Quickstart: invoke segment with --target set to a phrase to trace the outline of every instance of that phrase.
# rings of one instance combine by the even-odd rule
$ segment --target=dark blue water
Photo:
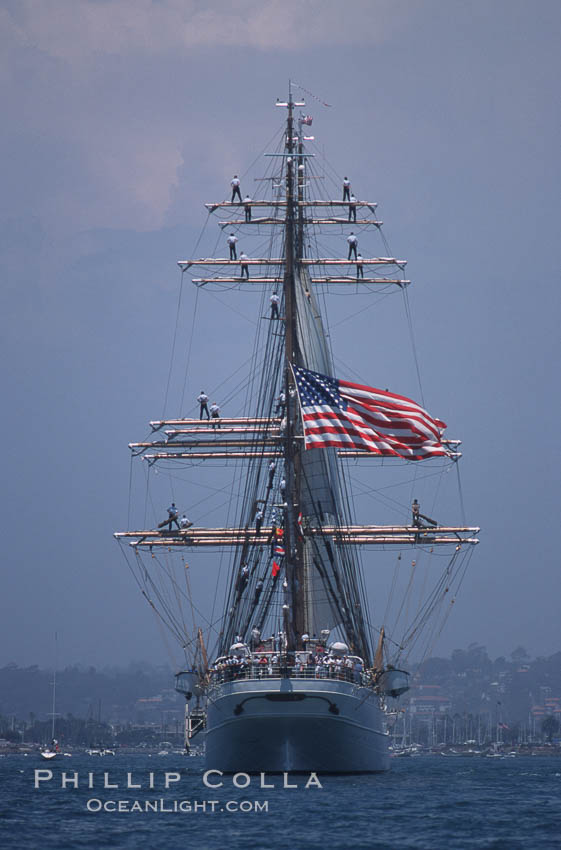
[[[326,850],[425,848],[431,850],[486,848],[514,850],[561,848],[561,757],[520,757],[508,759],[423,757],[392,760],[392,771],[384,775],[320,778],[324,787],[305,790],[303,777],[290,777],[298,789],[260,789],[257,776],[245,790],[233,787],[231,778],[225,777],[222,789],[204,787],[202,759],[178,756],[121,755],[103,758],[79,755],[47,763],[35,755],[0,757],[0,847],[4,850],[129,848],[153,850],[300,850],[311,847]],[[105,811],[116,806],[120,800],[122,808],[145,807],[147,802],[168,809],[191,806],[191,811]],[[78,774],[79,789],[61,787],[61,773]],[[34,789],[34,770],[52,770],[53,778]],[[155,788],[126,789],[128,771],[133,783],[147,785],[153,772]],[[165,772],[180,772],[180,781],[164,788]],[[110,784],[119,784],[119,789],[103,789],[105,770]],[[87,788],[89,771],[93,773],[94,789]],[[282,785],[282,777],[268,777],[268,781]],[[255,809],[265,803],[269,811]]]

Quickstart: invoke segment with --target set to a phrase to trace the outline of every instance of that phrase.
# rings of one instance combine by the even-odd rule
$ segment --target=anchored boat
[[[370,475],[392,464],[407,471],[422,463],[439,474],[457,464],[459,441],[444,438],[445,424],[408,397],[337,377],[323,315],[324,296],[332,292],[384,294],[407,293],[404,261],[391,256],[358,254],[356,230],[367,247],[382,233],[374,201],[356,199],[346,178],[336,200],[321,188],[325,174],[315,166],[310,121],[289,86],[289,99],[275,103],[287,113],[277,149],[269,155],[270,172],[258,182],[256,197],[242,197],[237,176],[232,182],[232,199],[205,205],[228,241],[231,256],[179,260],[181,271],[201,293],[219,288],[250,291],[262,295],[247,394],[250,406],[243,416],[221,418],[202,393],[199,417],[152,420],[150,439],[130,444],[131,451],[152,469],[180,469],[204,462],[234,464],[237,524],[208,527],[179,519],[173,502],[168,521],[115,534],[148,601],[184,647],[187,665],[176,677],[176,688],[186,697],[186,743],[204,731],[207,767],[227,772],[370,772],[388,769],[387,705],[409,689],[404,659],[428,622],[438,629],[448,614],[480,529],[433,520],[420,512],[418,503],[395,502],[397,513],[407,517],[392,524],[359,524],[354,521],[350,474],[358,464],[371,464]],[[371,618],[359,550],[390,552],[398,573],[403,551],[412,550],[413,560],[398,615],[399,633],[391,633],[385,621]],[[184,557],[207,549],[232,552],[222,617],[205,627],[199,608],[194,606]],[[429,562],[438,547],[448,553],[443,570],[428,580],[407,625],[403,625],[404,599],[411,594],[417,563]],[[257,235],[262,248],[258,257],[236,252],[237,233],[249,244]],[[346,257],[324,250],[331,230],[335,244],[349,249]],[[381,364],[371,380],[385,383]],[[392,595],[401,582],[399,575],[392,583]],[[196,622],[186,625],[189,608]]]

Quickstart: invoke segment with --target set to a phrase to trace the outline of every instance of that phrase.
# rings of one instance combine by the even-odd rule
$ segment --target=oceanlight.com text
[[[85,806],[88,812],[95,813],[103,812],[112,813],[165,813],[206,814],[219,812],[240,813],[268,813],[269,800],[245,800],[238,801],[234,800],[225,801],[211,800],[194,801],[188,800],[166,800],[162,798],[150,800],[103,800],[93,798],[88,800]]]

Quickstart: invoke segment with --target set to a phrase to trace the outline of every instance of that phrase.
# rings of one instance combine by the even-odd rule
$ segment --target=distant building
[[[442,714],[449,713],[451,709],[451,702],[449,698],[443,695],[441,686],[437,685],[423,685],[416,685],[411,693],[410,704],[410,712],[420,718],[433,716],[435,714]]]

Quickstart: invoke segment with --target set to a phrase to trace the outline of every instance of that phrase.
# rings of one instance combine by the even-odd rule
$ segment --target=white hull
[[[211,689],[209,695],[206,740],[206,767],[227,773],[288,772],[347,773],[384,771],[389,769],[388,739],[378,698],[371,690],[351,682],[326,679],[267,679],[261,680],[246,680],[223,683]]]

